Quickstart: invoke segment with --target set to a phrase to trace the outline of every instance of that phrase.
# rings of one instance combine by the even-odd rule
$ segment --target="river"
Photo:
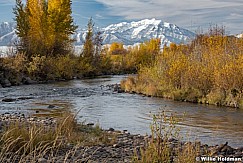
[[[198,140],[204,143],[211,145],[221,144],[227,142],[234,147],[239,147],[243,146],[243,110],[234,108],[210,106],[204,105],[172,101],[172,100],[142,96],[140,95],[124,93],[117,93],[104,86],[118,83],[126,76],[113,76],[109,77],[102,77],[93,79],[75,80],[64,82],[60,82],[49,84],[24,85],[15,87],[5,88],[0,88],[0,113],[13,112],[22,112],[28,114],[51,114],[68,106],[73,112],[78,112],[77,115],[78,121],[89,123],[97,123],[104,129],[113,128],[119,130],[128,130],[128,132],[136,134],[150,134],[151,115],[159,112],[165,109],[167,113],[174,113],[180,117],[184,116],[184,120],[179,122],[178,126],[181,130],[181,134],[184,138],[184,140]],[[2,102],[3,98],[13,98],[18,100],[11,102]]]

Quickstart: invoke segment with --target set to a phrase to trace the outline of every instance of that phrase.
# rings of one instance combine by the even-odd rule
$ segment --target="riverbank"
[[[176,101],[187,102],[203,104],[221,106],[223,106],[235,108],[243,108],[243,93],[234,89],[227,91],[220,89],[213,90],[205,95],[204,95],[197,89],[189,89],[191,88],[185,89],[174,89],[169,86],[167,87],[164,86],[159,84],[151,79],[147,79],[142,77],[138,75],[137,77],[130,76],[126,79],[122,81],[121,82],[121,89],[123,92],[140,94],[143,95],[150,97],[155,97],[166,98],[171,99]]]
[[[137,71],[135,64],[132,63],[128,65],[124,63],[124,58],[130,59],[130,56],[126,56],[121,55],[115,56],[116,55],[111,55],[108,49],[104,50],[101,54],[93,54],[89,57],[85,56],[78,56],[70,52],[64,55],[34,55],[30,57],[25,56],[28,54],[22,53],[12,54],[8,56],[0,58],[0,87],[7,87],[25,84],[43,83],[47,83],[55,81],[59,81],[77,79],[91,78],[103,75],[125,74],[130,73],[136,73]]]
[[[127,131],[117,131],[112,128],[106,130],[102,130],[90,124],[84,124],[80,125],[74,124],[79,129],[71,131],[76,137],[81,137],[85,134],[84,138],[75,140],[66,135],[66,127],[73,128],[70,125],[65,127],[59,128],[64,131],[58,131],[62,134],[58,138],[58,145],[50,143],[51,141],[43,146],[36,145],[37,148],[33,148],[29,151],[14,150],[13,146],[7,150],[3,147],[7,145],[5,137],[10,131],[9,129],[13,130],[15,128],[9,126],[14,123],[22,127],[18,130],[22,130],[26,125],[28,130],[35,131],[33,134],[38,133],[40,137],[41,135],[43,140],[38,140],[39,142],[48,141],[45,137],[45,133],[40,132],[40,128],[44,127],[47,134],[50,130],[49,129],[56,131],[55,128],[59,122],[60,124],[59,118],[51,117],[41,117],[29,116],[19,113],[5,113],[0,116],[1,132],[2,137],[1,140],[1,148],[0,159],[4,162],[27,162],[36,161],[44,163],[52,161],[55,162],[141,162],[150,156],[152,148],[151,148],[158,139],[152,139],[152,136],[141,135],[137,134],[131,134]],[[169,155],[165,155],[163,159],[168,159],[174,162],[182,162],[195,161],[197,157],[226,158],[243,158],[243,147],[233,148],[227,143],[221,145],[209,146],[206,144],[202,144],[199,142],[182,142],[173,138],[166,140],[161,140],[161,145],[169,151]],[[33,125],[41,126],[38,130],[34,130]],[[18,135],[18,139],[15,139],[16,141],[21,140],[23,135]],[[66,122],[68,116],[64,116]],[[31,139],[27,143],[33,143]],[[27,130],[24,132],[31,133]],[[8,140],[12,139],[8,136]],[[156,147],[154,150],[158,152]],[[10,134],[12,137],[15,136]]]

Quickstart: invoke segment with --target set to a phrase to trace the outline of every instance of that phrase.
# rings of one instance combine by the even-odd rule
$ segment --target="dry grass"
[[[69,158],[71,155],[75,154],[77,149],[81,146],[93,145],[110,143],[111,141],[115,139],[115,136],[109,135],[100,129],[98,126],[92,127],[82,124],[78,124],[75,119],[75,115],[67,111],[63,116],[59,118],[54,126],[46,126],[42,124],[25,122],[25,123],[16,122],[6,126],[4,130],[1,134],[0,145],[0,162],[25,162],[29,160],[29,162],[34,162],[40,158],[46,157],[50,161],[57,156],[58,156],[58,152],[62,151],[65,155],[65,159]]]
[[[192,163],[196,162],[196,157],[200,155],[200,143],[193,143],[189,142],[178,148],[179,149],[175,152],[177,152],[177,157],[175,161],[175,162],[182,163]]]
[[[138,163],[145,163],[149,162],[154,163],[168,163],[173,162],[184,163],[188,163],[195,162],[196,158],[196,157],[200,151],[200,147],[201,146],[196,143],[189,143],[183,144],[178,140],[180,140],[179,129],[176,125],[178,123],[179,117],[173,114],[168,114],[167,112],[163,111],[157,115],[153,115],[153,122],[151,126],[152,138],[148,140],[148,141],[143,149],[140,149],[140,153],[136,151],[135,153],[135,157],[133,158],[133,162]],[[176,141],[171,141],[174,139]]]
[[[135,78],[131,76],[130,76],[126,79],[121,81],[121,87],[124,91],[129,92],[131,92],[135,89],[136,85]]]

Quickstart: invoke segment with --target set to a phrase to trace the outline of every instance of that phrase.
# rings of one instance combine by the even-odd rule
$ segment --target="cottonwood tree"
[[[20,51],[27,52],[25,53],[29,54],[29,46],[30,42],[28,38],[28,34],[30,29],[29,18],[28,14],[29,12],[27,8],[22,2],[22,0],[16,0],[16,4],[14,10],[13,8],[13,12],[15,15],[15,20],[17,24],[16,25],[16,33],[20,39],[18,43],[17,44],[17,50]]]
[[[27,0],[25,5],[21,0],[16,0],[16,5],[12,12],[15,14],[16,28],[16,33],[20,39],[18,45],[18,51],[25,52],[26,56],[30,58],[34,55],[39,55],[44,56],[49,55],[53,56],[67,54],[71,45],[74,40],[69,36],[74,33],[77,28],[74,24],[72,16],[71,17],[72,12],[71,8],[72,0]]]
[[[77,28],[78,27],[74,25],[73,19],[71,15],[72,14],[71,5],[71,0],[61,0],[63,1],[57,0],[49,0],[48,3],[48,10],[47,10],[49,15],[48,18],[50,25],[51,30],[53,34],[52,37],[53,35],[52,41],[54,41],[52,45],[53,45],[52,49],[54,53],[58,54],[66,51],[62,51],[64,50],[69,50],[70,46],[71,46],[73,41],[75,41],[69,36],[74,33]]]

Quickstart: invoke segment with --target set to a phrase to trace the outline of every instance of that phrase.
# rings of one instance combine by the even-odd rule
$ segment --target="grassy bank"
[[[43,118],[39,118],[38,120],[26,119],[17,120],[11,121],[7,121],[7,123],[2,122],[2,124],[5,124],[1,132],[0,147],[0,162],[32,162],[39,161],[39,159],[45,158],[45,160],[53,161],[54,157],[61,155],[64,161],[73,155],[80,146],[93,146],[103,144],[111,144],[115,139],[115,134],[109,134],[105,132],[97,126],[93,127],[82,124],[77,123],[73,114],[68,112],[65,112],[52,124]],[[47,122],[49,124],[41,123],[43,122]]]
[[[140,153],[136,154],[133,160],[135,163],[160,162],[170,162],[191,163],[195,162],[195,158],[201,155],[211,155],[207,151],[202,148],[200,142],[188,142],[184,143],[181,141],[182,137],[179,133],[180,129],[177,125],[178,121],[182,121],[182,117],[179,118],[176,114],[172,114],[165,111],[162,111],[152,116],[151,133],[151,139],[148,140],[144,149],[141,149]]]
[[[3,130],[1,128],[0,151],[0,162],[7,162],[73,162],[132,162],[136,163],[153,162],[176,162],[181,163],[196,162],[196,157],[204,156],[209,157],[215,157],[220,156],[222,157],[241,158],[243,149],[241,148],[236,149],[232,148],[226,143],[222,145],[210,146],[193,141],[194,142],[184,142],[179,132],[180,128],[176,124],[183,119],[174,114],[163,111],[152,116],[151,131],[151,136],[143,136],[138,134],[134,135],[127,132],[116,131],[112,128],[108,130],[103,130],[96,126],[85,125],[77,123],[73,115],[69,113],[64,113],[65,115],[58,118],[50,124],[46,118],[43,119],[23,118],[19,121],[13,120],[13,117],[3,122],[12,122],[6,124]],[[8,118],[11,115],[7,114]]]
[[[51,125],[46,125],[37,120],[29,122],[25,121],[7,121],[12,123],[9,123],[4,128],[1,133],[0,146],[0,158],[1,162],[56,162],[76,162],[88,161],[101,162],[132,162],[136,163],[143,162],[169,162],[173,160],[173,162],[194,162],[196,156],[200,155],[200,145],[193,143],[184,144],[179,141],[178,128],[176,124],[179,118],[174,115],[169,115],[163,111],[153,116],[153,122],[151,125],[152,136],[148,136],[132,135],[128,133],[117,132],[111,129],[107,132],[99,128],[77,123],[73,114],[66,112],[61,116]]]
[[[183,119],[172,113],[162,111],[152,115],[151,132],[151,136],[144,136],[138,134],[134,135],[127,132],[116,131],[111,128],[108,130],[103,130],[96,126],[85,125],[77,123],[73,114],[66,112],[61,116],[50,122],[50,119],[43,118],[25,117],[20,118],[14,114],[11,116],[9,113],[5,115],[1,115],[1,123],[7,122],[1,130],[0,149],[0,162],[17,162],[21,163],[28,162],[76,162],[128,162],[140,163],[149,162],[179,162],[181,163],[196,162],[196,157],[205,156],[218,157],[216,156],[227,157],[236,157],[242,158],[243,148],[233,149],[226,143],[222,145],[210,146],[196,142],[183,142],[179,132],[180,128],[176,125]]]
[[[174,99],[175,100],[209,104],[224,106],[228,106],[240,108],[243,108],[243,45],[243,40],[233,37],[222,35],[218,33],[199,35],[190,45],[179,45],[171,44],[170,47],[165,47],[161,53],[162,54],[157,55],[154,63],[148,66],[144,66],[140,67],[137,77],[130,77],[125,81],[122,82],[122,88],[126,91],[140,93],[150,96],[155,96]]]
[[[166,87],[166,85],[159,85],[156,83],[152,82],[148,83],[147,80],[142,80],[137,77],[131,76],[133,77],[129,77],[121,82],[121,89],[128,93],[135,93],[145,95],[149,97],[158,97],[172,99],[176,101],[189,102],[194,103],[207,104],[221,106],[225,106],[239,108],[243,109],[243,93],[238,91],[234,89],[225,91],[226,90],[220,89],[215,89],[211,90],[208,94],[203,94],[200,90],[200,89],[189,88],[183,89],[176,89],[170,86]]]

